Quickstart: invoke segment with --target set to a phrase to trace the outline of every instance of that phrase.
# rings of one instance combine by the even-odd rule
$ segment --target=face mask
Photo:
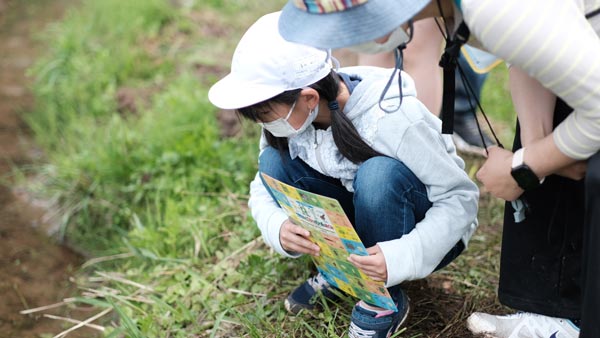
[[[392,51],[400,45],[409,41],[409,36],[403,28],[400,26],[392,32],[389,37],[387,41],[381,44],[374,41],[370,41],[365,43],[348,47],[348,49],[358,53],[374,54]]]
[[[288,120],[295,106],[296,102],[295,101],[285,118],[280,118],[269,122],[261,123],[262,127],[270,132],[276,137],[285,137],[289,138],[299,134],[305,130],[315,119],[318,114],[318,105],[310,112],[307,118],[303,124],[300,128],[296,129],[290,124],[289,124]]]

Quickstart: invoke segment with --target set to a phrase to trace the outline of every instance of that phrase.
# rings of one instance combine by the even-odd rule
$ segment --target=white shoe
[[[476,145],[472,145],[467,142],[460,136],[456,133],[452,133],[452,139],[454,143],[457,150],[458,151],[474,155],[486,157],[487,155],[486,150],[482,147]],[[494,144],[489,144],[492,145]]]
[[[569,320],[565,319],[550,317],[532,313],[522,312],[510,315],[499,316],[476,312],[469,316],[467,320],[467,328],[474,334],[479,334],[487,338],[578,338],[580,330]]]

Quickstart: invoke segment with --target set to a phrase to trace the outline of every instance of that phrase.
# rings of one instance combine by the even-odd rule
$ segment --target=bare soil
[[[30,1],[0,0],[0,178],[0,282],[0,337],[41,337],[43,333],[54,335],[72,325],[64,322],[43,317],[40,313],[25,315],[20,314],[21,310],[43,306],[59,302],[75,293],[69,279],[83,259],[71,250],[52,241],[39,227],[44,211],[31,206],[15,196],[15,187],[11,178],[12,169],[31,163],[35,151],[22,117],[33,105],[33,98],[28,89],[29,80],[24,73],[32,63],[40,47],[32,36],[50,22],[61,17],[67,5],[73,5],[73,0],[36,0]],[[86,328],[68,337],[88,337],[96,335]],[[45,312],[65,316],[66,306],[52,311]]]

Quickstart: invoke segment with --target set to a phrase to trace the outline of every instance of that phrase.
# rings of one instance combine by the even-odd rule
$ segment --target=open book
[[[364,246],[338,201],[334,199],[302,190],[279,181],[265,174],[260,173],[272,194],[280,206],[295,223],[310,231],[311,238],[320,248],[320,255],[312,258],[317,268],[329,283],[348,294],[355,296],[370,304],[391,310],[398,311],[383,282],[374,281],[346,259],[351,254],[368,255]]]

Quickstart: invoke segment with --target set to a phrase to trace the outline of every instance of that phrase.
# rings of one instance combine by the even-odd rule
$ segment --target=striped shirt
[[[600,150],[600,13],[587,20],[584,15],[600,8],[600,0],[461,0],[462,15],[471,32],[487,50],[509,63],[520,67],[572,107],[575,111],[555,129],[553,136],[557,147],[566,155],[575,159],[586,159]]]

